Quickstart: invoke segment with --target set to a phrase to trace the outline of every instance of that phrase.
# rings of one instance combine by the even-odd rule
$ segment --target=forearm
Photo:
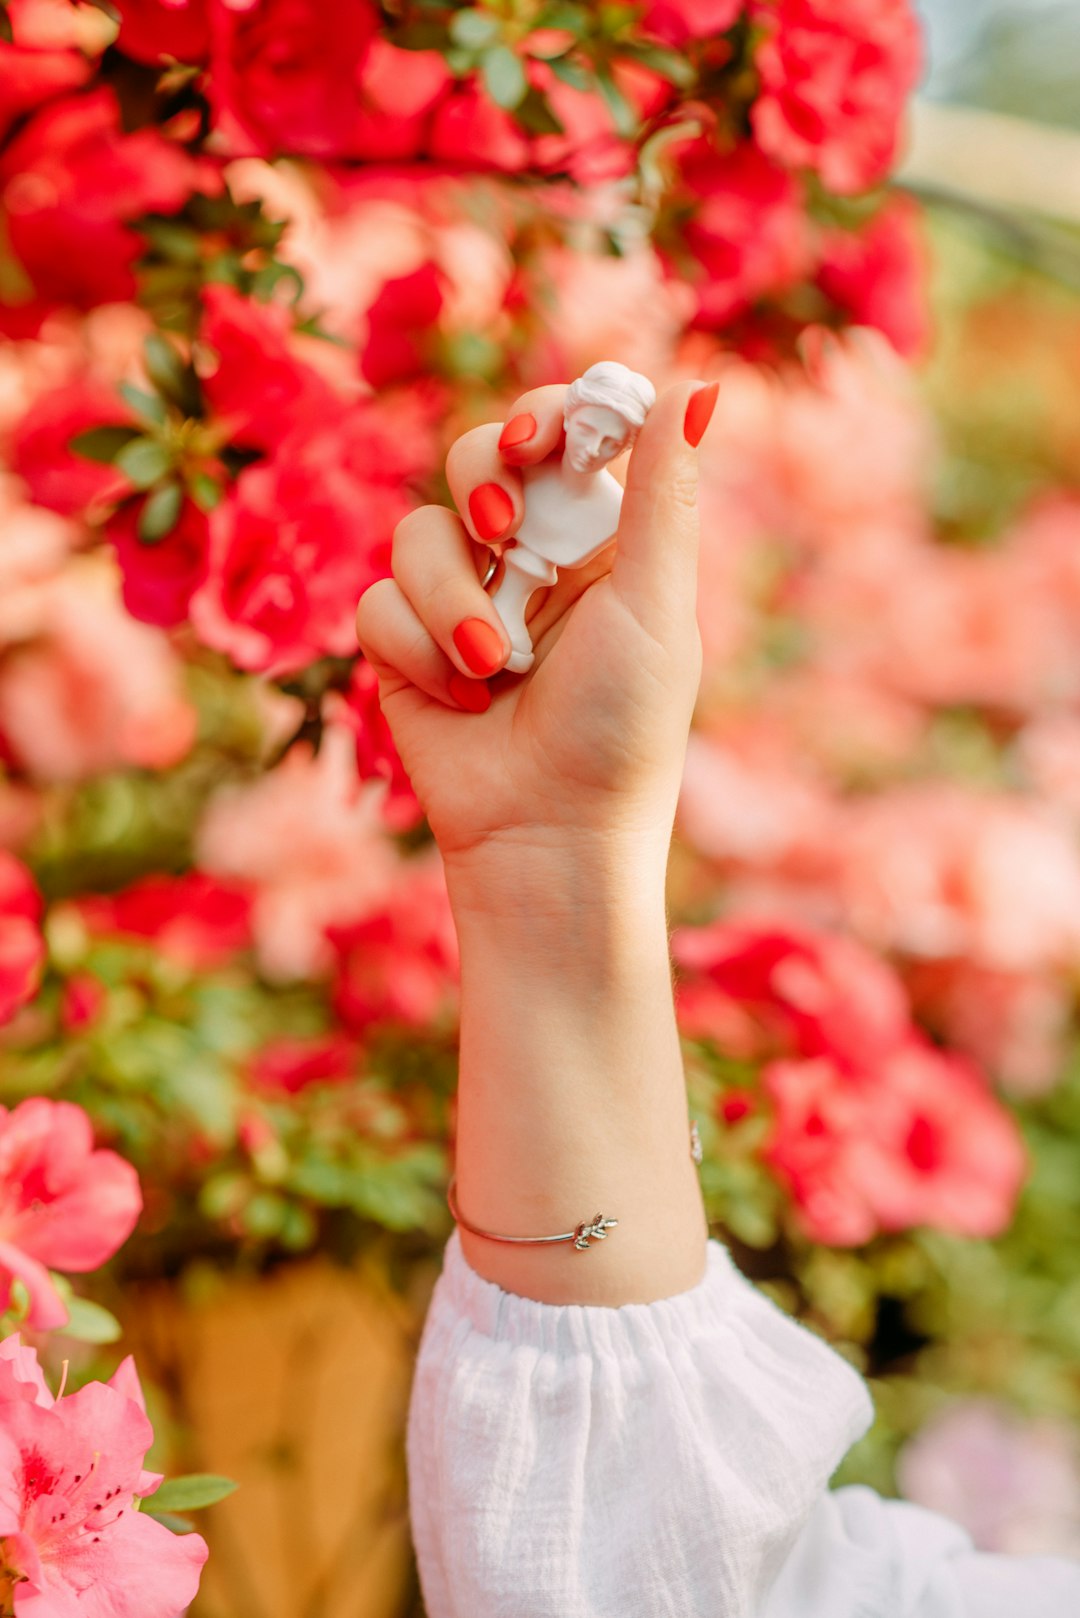
[[[580,848],[515,853],[447,871],[462,951],[461,1051],[455,1160],[459,1209],[469,1222],[503,1234],[546,1234],[570,1229],[598,1212],[619,1224],[584,1253],[568,1242],[541,1246],[498,1243],[461,1230],[462,1247],[472,1268],[508,1290],[543,1301],[615,1305],[669,1296],[695,1285],[704,1274],[707,1225],[690,1143],[685,1083],[673,1008],[663,889],[663,859]]]

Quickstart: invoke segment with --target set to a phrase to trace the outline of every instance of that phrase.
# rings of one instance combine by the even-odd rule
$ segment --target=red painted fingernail
[[[523,413],[511,418],[506,424],[499,438],[498,445],[500,451],[516,447],[528,442],[535,434],[537,429],[536,417],[529,413]]]
[[[449,678],[448,689],[451,696],[463,709],[476,714],[485,712],[491,704],[491,690],[482,682],[470,680],[456,671]]]
[[[478,618],[469,618],[458,624],[453,633],[453,641],[462,658],[472,673],[485,677],[491,675],[503,664],[505,657],[502,639],[493,626]]]
[[[698,446],[708,426],[718,397],[719,383],[714,382],[702,387],[692,395],[687,405],[684,420],[684,437],[693,448]]]
[[[495,540],[507,529],[513,518],[513,503],[506,491],[497,484],[485,483],[474,489],[469,496],[469,511],[478,534],[485,540]]]

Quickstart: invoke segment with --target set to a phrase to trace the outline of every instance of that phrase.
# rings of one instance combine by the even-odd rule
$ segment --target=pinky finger
[[[371,586],[360,599],[356,616],[356,632],[359,646],[379,677],[385,697],[411,686],[446,706],[475,713],[485,712],[492,698],[486,682],[462,676],[435,641],[394,580],[387,577]]]

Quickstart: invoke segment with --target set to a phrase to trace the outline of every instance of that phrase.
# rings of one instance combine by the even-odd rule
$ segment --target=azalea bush
[[[928,1493],[908,1438],[960,1432],[1018,1455],[1052,1422],[1060,1494],[1072,1476],[1076,1286],[1063,1255],[1080,1235],[1075,989],[1080,947],[1080,590],[1073,382],[1063,370],[1054,409],[1017,411],[1023,357],[1060,345],[1076,311],[961,231],[936,224],[938,342],[931,361],[928,227],[914,199],[889,183],[923,52],[909,0],[653,0],[603,5],[181,0],[8,0],[0,52],[0,508],[0,1100],[77,1106],[141,1178],[143,1210],[113,1275],[179,1274],[195,1257],[248,1270],[313,1251],[377,1250],[397,1276],[436,1257],[452,1226],[444,1199],[453,1140],[457,954],[440,863],[352,635],[357,597],[387,570],[394,524],[418,502],[445,500],[444,455],[461,430],[503,416],[517,393],[616,357],[663,385],[692,375],[720,383],[703,464],[702,689],[688,760],[670,881],[679,1007],[709,1217],[745,1269],[874,1377],[880,1421],[848,1463],[851,1476]],[[0,1259],[49,1310],[50,1237],[9,1232],[0,1213]],[[962,1395],[983,1425],[941,1426]],[[1048,391],[1042,359],[1030,363],[1029,403]],[[1001,349],[1010,367],[987,381],[985,352]]]

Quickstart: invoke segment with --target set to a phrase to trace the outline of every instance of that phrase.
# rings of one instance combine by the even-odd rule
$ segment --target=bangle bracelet
[[[475,1235],[502,1242],[536,1244],[571,1242],[576,1250],[588,1251],[590,1239],[605,1240],[608,1231],[618,1225],[618,1218],[604,1218],[598,1210],[592,1221],[582,1221],[571,1231],[547,1236],[511,1236],[494,1233],[477,1227],[464,1218],[457,1207],[454,1193],[456,1176],[452,1174],[447,1191],[447,1201],[452,1215],[457,1223]],[[696,1121],[692,1121],[690,1135],[690,1152],[695,1163],[700,1164],[702,1160],[702,1149]]]

